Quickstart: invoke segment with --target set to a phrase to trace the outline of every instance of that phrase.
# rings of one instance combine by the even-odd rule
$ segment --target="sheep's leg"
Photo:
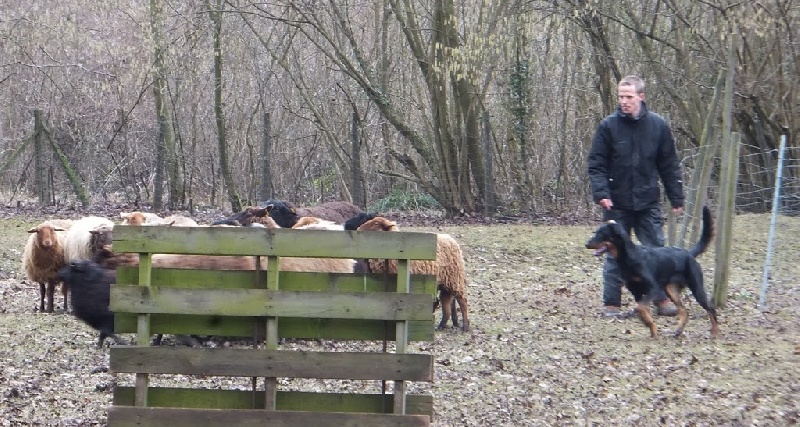
[[[456,311],[456,300],[452,298],[451,307],[451,317],[452,323],[454,327],[458,327],[459,325],[458,319],[458,315]],[[433,301],[433,313],[437,310],[440,304],[441,297],[438,298]],[[443,293],[445,291],[439,291]]]
[[[451,315],[452,325],[455,327],[459,327],[458,316],[456,309],[456,298],[454,298],[451,303]]]
[[[40,297],[39,312],[44,312],[45,306],[44,304],[46,292],[46,287],[45,283],[40,282],[39,285]]]
[[[52,313],[54,310],[54,299],[55,283],[53,282],[49,282],[46,284],[47,304],[47,312]]]
[[[69,289],[67,284],[62,282],[61,285],[61,290],[63,297],[63,304],[64,310],[65,312],[69,312],[68,297]]]
[[[453,296],[450,292],[440,291],[440,298],[442,309],[442,318],[440,323],[436,329],[441,329],[445,328],[447,321],[451,316],[451,312]]]
[[[470,325],[468,315],[468,303],[466,297],[462,295],[457,295],[453,304],[457,301],[460,307],[462,315],[462,322],[463,320],[462,329],[464,332],[468,331]],[[455,309],[452,310],[455,312]]]

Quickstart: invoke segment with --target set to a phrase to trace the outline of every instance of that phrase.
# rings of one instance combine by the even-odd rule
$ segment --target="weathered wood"
[[[393,414],[406,414],[406,405],[407,385],[404,379],[395,379],[394,387]],[[408,260],[398,260],[397,265],[397,274],[398,278],[396,284],[398,293],[406,293],[410,291],[410,268]],[[408,335],[408,322],[397,322],[395,325],[395,351],[399,357],[407,351]]]
[[[340,319],[282,318],[278,326],[278,338],[355,340],[376,341],[385,339],[394,340],[395,328],[391,327],[387,336],[384,321],[374,320]],[[152,314],[150,331],[154,334],[190,334],[248,338],[252,336],[252,332],[257,318],[226,316],[162,314]],[[409,341],[432,341],[434,337],[434,315],[431,319],[423,321],[409,321]],[[136,315],[129,313],[116,313],[115,318],[115,332],[120,333],[136,333]],[[260,341],[264,339],[263,334],[257,337]]]
[[[153,408],[142,408],[126,406],[115,406],[109,409],[108,424],[116,426],[143,426],[188,427],[218,425],[231,426],[259,426],[268,425],[272,427],[284,426],[288,427],[305,426],[325,427],[358,426],[378,427],[403,426],[430,426],[430,417],[423,415],[408,415],[323,412],[244,410]]]
[[[386,292],[385,281],[397,282],[396,274],[371,274],[292,272],[283,271],[279,273],[280,286],[282,290],[297,291],[364,292]],[[171,269],[153,268],[151,275],[151,285],[161,287],[222,288],[245,288],[249,289],[264,288],[260,278],[256,277],[255,271],[220,270],[186,269]],[[435,276],[412,274],[410,278],[410,293],[422,293],[434,296],[437,290]],[[138,284],[138,267],[118,267],[117,272],[117,284]]]
[[[436,235],[432,233],[406,232],[390,233],[384,232],[276,229],[233,227],[150,227],[119,225],[114,228],[113,249],[118,252],[173,254],[238,255],[313,257],[415,259],[428,260],[436,258]]]
[[[151,407],[166,407],[224,409],[264,409],[264,391],[253,392],[244,390],[204,389],[182,388],[152,387],[149,390],[149,403]],[[277,410],[287,410],[298,411],[312,408],[324,412],[348,412],[385,413],[392,408],[392,394],[321,393],[297,391],[277,391]],[[408,394],[406,408],[408,414],[433,416],[433,397],[429,395]],[[134,387],[114,387],[113,405],[133,406],[134,398]],[[255,400],[256,406],[252,406]]]
[[[165,347],[119,346],[111,348],[109,368],[112,372],[123,373],[172,374],[228,376],[250,376],[374,380],[433,381],[433,357],[428,354],[411,354],[295,351],[265,350],[255,351],[248,349]]]
[[[138,312],[137,316],[136,341],[138,345],[148,345],[151,334],[150,327],[151,318],[150,314]],[[137,373],[135,378],[136,396],[135,405],[144,407],[148,406],[148,400],[149,376],[144,373]],[[149,290],[151,283],[151,270],[152,254],[140,254],[140,259],[138,281],[141,288]]]
[[[256,289],[193,289],[114,285],[111,290],[110,309],[115,312],[150,313],[168,313],[198,315],[204,314],[226,316],[260,316],[395,320],[425,320],[431,317],[431,300],[429,296],[420,294],[376,293],[342,293],[262,290]]]
[[[140,346],[112,347],[110,358],[112,372],[137,374],[136,388],[117,388],[114,405],[109,412],[109,425],[205,425],[209,424],[332,425],[429,425],[434,406],[430,396],[407,396],[406,381],[433,381],[433,356],[422,354],[404,354],[410,339],[433,340],[431,304],[437,290],[434,276],[409,276],[408,259],[435,259],[436,241],[435,234],[217,228],[184,228],[123,226],[115,229],[114,249],[118,251],[140,253],[139,268],[118,268],[117,283],[112,287],[110,308],[116,313],[116,332],[138,331]],[[399,275],[301,273],[279,271],[281,258],[290,256],[398,259]],[[366,395],[334,393],[285,392],[277,389],[278,377],[396,381],[394,394]],[[280,337],[389,340],[397,336],[397,353],[294,352],[277,350]],[[245,337],[264,342],[264,346],[256,349],[150,347],[141,343],[144,335],[152,333],[200,334]],[[220,390],[150,388],[145,379],[151,374],[235,376],[252,378],[252,391]],[[174,254],[238,256],[234,259],[194,257],[196,270],[152,268],[156,259],[173,260],[152,254]],[[258,378],[264,378],[264,390],[257,390]],[[400,321],[400,327],[386,327]],[[237,408],[228,410],[214,410],[209,408]]]
[[[270,316],[265,319],[265,329],[264,350],[274,352],[278,349],[279,342],[278,333],[278,318],[274,316]],[[276,375],[264,376],[264,403],[265,409],[272,410],[277,410],[277,398],[278,384]],[[280,276],[278,273],[279,259],[276,257],[267,257],[267,267],[268,273],[265,285],[266,289],[276,291],[280,289]],[[259,375],[254,372],[254,377]]]

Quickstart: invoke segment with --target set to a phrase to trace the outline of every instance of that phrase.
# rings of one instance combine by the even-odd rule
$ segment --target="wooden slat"
[[[414,426],[430,426],[430,418],[423,415],[402,415],[384,414],[303,412],[295,411],[237,410],[193,409],[158,408],[141,408],[125,406],[115,406],[109,409],[108,422],[113,426],[193,427],[198,426],[264,426],[280,427],[313,426],[318,427],[363,426],[367,427]]]
[[[316,257],[415,259],[428,260],[436,258],[436,235],[432,233],[404,232],[369,232],[314,230],[271,229],[224,227],[149,227],[116,225],[114,229],[113,250],[120,252],[173,254],[244,255]]]
[[[431,355],[419,354],[287,351],[219,348],[156,347],[142,346],[115,346],[110,349],[110,371],[120,373],[174,374],[225,376],[249,376],[370,380],[388,380],[433,381],[433,359]]]
[[[169,313],[198,315],[302,317],[353,319],[399,320],[420,320],[431,319],[431,296],[421,294],[371,293],[358,292],[354,293],[306,292],[298,291],[278,291],[251,289],[195,289],[114,285],[111,290],[110,309],[115,312],[152,313]]]
[[[397,279],[395,274],[314,273],[310,272],[284,272],[278,273],[282,290],[297,291],[386,292],[385,282],[396,283]],[[168,269],[156,268],[152,270],[151,285],[156,287],[229,288],[264,288],[256,285],[255,271],[184,269]],[[411,274],[410,279],[410,293],[420,293],[436,295],[437,290],[435,276]],[[117,283],[125,285],[138,284],[138,267],[118,267],[117,272]]]
[[[379,341],[385,338],[394,340],[395,328],[391,327],[387,336],[384,321],[374,320],[307,318],[283,318],[279,319],[278,338],[320,339]],[[252,337],[252,332],[257,318],[245,317],[198,315],[152,314],[150,331],[154,334],[189,334],[247,338]],[[432,316],[430,320],[416,321],[409,321],[409,341],[432,341],[434,337],[434,321]],[[136,333],[136,315],[129,313],[115,313],[115,332],[120,333]],[[257,339],[264,340],[263,334]]]
[[[254,394],[249,390],[203,389],[162,387],[150,387],[149,392],[149,403],[151,407],[200,408],[211,409],[264,409],[264,391],[258,391]],[[382,394],[324,393],[299,391],[277,391],[277,410],[303,411],[310,408],[322,412],[342,412],[389,413],[392,407],[392,394]],[[433,416],[433,397],[429,395],[408,394],[407,399],[407,414]],[[134,387],[116,386],[113,393],[113,405],[133,406],[134,398]],[[255,400],[256,406],[252,406]]]

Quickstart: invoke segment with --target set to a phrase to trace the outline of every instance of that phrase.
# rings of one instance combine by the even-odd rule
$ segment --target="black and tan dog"
[[[595,250],[594,254],[598,256],[607,252],[616,260],[624,283],[632,294],[637,304],[636,311],[644,324],[650,328],[652,338],[657,336],[655,324],[649,312],[651,290],[657,286],[663,287],[668,297],[678,308],[678,325],[674,336],[680,336],[688,320],[688,314],[681,301],[682,290],[688,287],[696,300],[708,313],[711,321],[711,336],[716,337],[719,331],[716,310],[710,303],[704,287],[702,269],[695,258],[706,250],[712,240],[713,228],[711,213],[708,208],[704,206],[702,231],[699,241],[689,250],[676,247],[651,247],[636,245],[620,224],[611,221],[599,227],[586,243],[586,248]]]

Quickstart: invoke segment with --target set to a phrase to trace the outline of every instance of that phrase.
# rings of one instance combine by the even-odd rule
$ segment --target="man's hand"
[[[681,207],[673,207],[672,210],[675,216],[679,216],[682,214],[683,210],[683,208]]]
[[[613,202],[609,199],[601,199],[598,203],[603,209],[607,210],[611,210],[613,206]]]

